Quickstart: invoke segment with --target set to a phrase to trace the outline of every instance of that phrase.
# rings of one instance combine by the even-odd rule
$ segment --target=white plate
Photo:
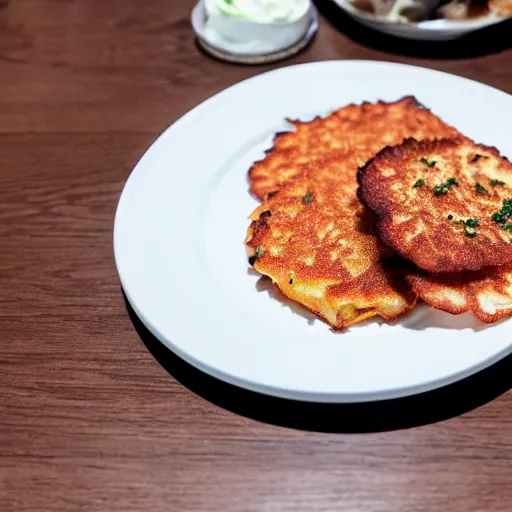
[[[246,174],[251,162],[262,157],[275,132],[287,129],[284,117],[307,119],[352,102],[383,100],[391,101],[411,93],[444,119],[478,141],[498,146],[508,157],[512,157],[510,130],[512,98],[503,92],[475,82],[431,70],[383,62],[339,61],[300,65],[269,72],[237,84],[201,104],[171,126],[147,151],[128,179],[117,210],[114,233],[115,258],[122,284],[132,307],[148,328],[168,347],[191,364],[216,377],[245,388],[277,396],[313,401],[334,402],[367,401],[408,395],[438,387],[474,373],[512,352],[511,323],[507,321],[488,327],[467,314],[458,317],[423,307],[392,325],[369,322],[342,333],[334,333],[322,322],[278,300],[268,289],[259,289],[258,276],[249,269],[243,241],[248,224],[247,217],[258,202],[249,195]]]
[[[503,22],[508,17],[500,17],[493,13],[485,17],[472,19],[464,21],[452,21],[443,19],[424,21],[416,23],[404,24],[392,22],[385,20],[379,19],[372,15],[354,7],[348,0],[333,0],[337,5],[349,15],[360,23],[373,29],[387,34],[409,39],[431,41],[440,40],[449,40],[458,38],[480,29]]]

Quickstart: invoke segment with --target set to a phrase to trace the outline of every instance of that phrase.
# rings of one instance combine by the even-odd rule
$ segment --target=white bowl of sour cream
[[[304,37],[313,21],[314,11],[311,0],[200,0],[194,9],[192,16],[192,21],[196,34],[212,46],[220,50],[242,55],[262,55],[280,51],[292,46]]]

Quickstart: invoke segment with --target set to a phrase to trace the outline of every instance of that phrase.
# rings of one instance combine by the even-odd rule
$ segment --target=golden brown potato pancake
[[[379,315],[388,320],[398,317],[414,306],[416,298],[404,280],[401,268],[392,261],[383,261],[389,255],[372,232],[374,221],[373,215],[361,205],[355,196],[353,178],[342,180],[343,161],[323,159],[323,179],[319,179],[314,166],[312,172],[317,179],[310,179],[307,170],[301,177],[286,185],[274,196],[268,199],[251,215],[252,223],[249,229],[246,241],[254,268],[271,279],[285,295],[297,301],[324,319],[333,327],[342,329],[371,316]]]
[[[411,139],[398,146],[386,148],[359,170],[359,197],[378,215],[377,231],[381,240],[398,254],[428,272],[436,273],[478,270],[486,267],[512,263],[512,164],[494,148],[476,144],[465,138],[451,140],[419,142]]]
[[[301,124],[288,140],[292,142],[285,148],[280,144],[267,156],[274,163],[251,168],[251,177],[254,192],[260,197],[268,196],[262,205],[253,212],[246,240],[251,262],[259,272],[270,277],[283,293],[313,311],[335,328],[341,329],[375,315],[391,320],[410,310],[416,304],[416,296],[405,282],[403,268],[380,242],[374,232],[375,217],[357,200],[356,170],[386,144],[397,144],[410,135],[420,139],[453,136],[458,133],[410,97],[391,104],[381,103],[346,107],[348,114],[342,109],[328,118],[329,125],[318,120],[306,127]],[[273,155],[280,155],[278,166]],[[339,147],[333,148],[335,140],[339,140]],[[301,127],[305,128],[307,135],[303,137]]]

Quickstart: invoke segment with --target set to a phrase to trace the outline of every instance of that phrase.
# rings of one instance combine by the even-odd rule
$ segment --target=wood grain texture
[[[512,93],[512,53],[507,28],[461,43],[440,46],[403,43],[377,35],[341,17],[329,22],[333,12],[330,2],[318,2],[323,15],[317,40],[300,56],[273,66],[256,68],[232,66],[209,59],[196,48],[188,19],[192,1],[154,0],[12,0],[0,9],[0,504],[1,512],[50,511],[124,512],[153,511],[297,512],[306,511],[509,512],[512,504],[512,396],[510,392],[451,419],[404,430],[366,434],[319,433],[277,426],[254,419],[267,402],[251,395],[240,409],[215,405],[228,397],[206,400],[170,376],[141,341],[128,316],[114,266],[111,239],[116,204],[124,182],[142,152],[163,129],[197,103],[237,81],[274,67],[315,60],[358,58],[413,63],[473,78]],[[316,411],[298,408],[276,423],[291,425]],[[511,364],[502,367],[499,393],[510,387]],[[332,421],[342,423],[355,409],[336,409]],[[402,401],[404,417],[419,408]],[[202,380],[192,374],[189,387]],[[176,370],[181,381],[188,370]],[[366,422],[378,421],[369,411]]]

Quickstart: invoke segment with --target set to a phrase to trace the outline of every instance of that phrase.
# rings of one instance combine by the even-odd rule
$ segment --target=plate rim
[[[240,85],[270,74],[286,73],[292,68],[322,67],[355,65],[391,67],[399,67],[425,70],[432,73],[448,76],[476,84],[508,96],[505,92],[483,83],[453,74],[424,67],[384,61],[346,60],[331,60],[329,61],[313,62],[284,67],[256,75],[236,83],[201,102],[176,120],[157,137],[141,156],[125,182],[116,210],[113,234],[114,257],[120,281],[127,298],[135,313],[150,332],[169,349],[185,361],[211,376],[240,387],[268,395],[282,398],[315,402],[337,403],[366,402],[398,398],[413,395],[441,387],[460,380],[488,367],[512,353],[512,342],[504,349],[491,357],[444,378],[439,378],[413,386],[376,391],[355,393],[338,393],[300,391],[301,396],[297,397],[298,391],[275,387],[241,378],[213,367],[189,354],[177,344],[166,338],[146,316],[131,293],[129,284],[123,275],[120,260],[120,220],[126,200],[126,193],[134,179],[141,164],[157,143],[171,130],[175,130],[199,109],[207,104],[213,105],[232,89]]]
[[[131,307],[138,318],[156,339],[168,349],[187,363],[208,375],[231,385],[256,393],[287,400],[317,403],[368,403],[389,400],[393,400],[418,395],[442,388],[463,380],[492,366],[512,354],[512,344],[490,358],[484,361],[445,378],[407,388],[394,388],[380,391],[378,396],[376,392],[342,393],[301,392],[302,396],[298,398],[296,391],[269,386],[251,381],[242,379],[207,365],[179,348],[176,344],[166,338],[155,328],[137,308],[123,284],[121,285]]]

